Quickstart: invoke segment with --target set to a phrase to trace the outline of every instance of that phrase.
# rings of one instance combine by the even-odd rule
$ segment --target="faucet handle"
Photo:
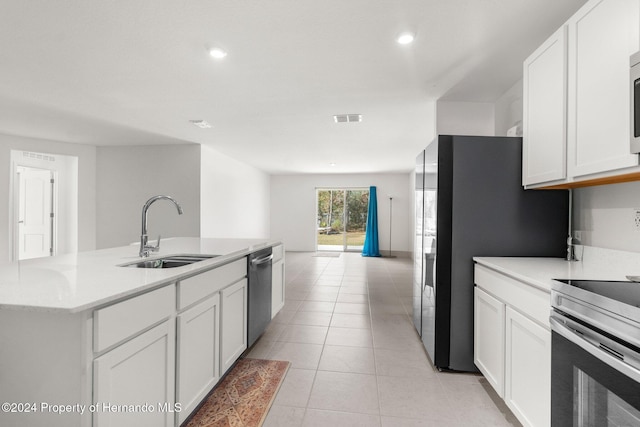
[[[153,252],[158,252],[160,248],[161,235],[159,235],[157,240],[156,245],[150,248]]]
[[[566,260],[569,261],[578,261],[577,257],[576,256],[576,251],[575,253],[577,239],[574,238],[570,236],[568,236],[567,241],[567,250],[566,248],[567,253]]]

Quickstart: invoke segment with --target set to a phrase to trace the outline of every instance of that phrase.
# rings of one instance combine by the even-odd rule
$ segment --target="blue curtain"
[[[365,239],[362,256],[375,257],[381,256],[379,252],[378,233],[377,206],[376,186],[370,186],[369,200]]]

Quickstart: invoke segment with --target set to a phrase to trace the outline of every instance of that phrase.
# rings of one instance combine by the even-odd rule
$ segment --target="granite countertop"
[[[275,240],[259,239],[169,238],[162,240],[159,252],[155,252],[149,259],[175,255],[219,255],[208,260],[180,267],[164,269],[129,268],[120,266],[140,259],[138,255],[139,246],[135,245],[21,261],[0,266],[0,309],[25,310],[70,313],[75,313],[108,304],[205,271],[227,263],[264,248],[275,246],[281,243]]]
[[[569,261],[559,258],[495,257],[474,257],[474,262],[546,291],[550,292],[553,279],[560,279],[613,280],[627,280],[625,275],[640,275],[640,254],[615,250],[584,246],[579,248],[580,261]]]

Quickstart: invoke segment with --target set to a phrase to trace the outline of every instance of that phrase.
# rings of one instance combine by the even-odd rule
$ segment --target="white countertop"
[[[221,255],[208,260],[181,267],[164,269],[132,268],[118,266],[139,260],[138,254],[139,246],[135,245],[21,261],[0,266],[0,309],[29,310],[74,313],[104,305],[198,273],[229,262],[264,248],[279,245],[279,241],[263,239],[170,238],[162,240],[159,252],[155,252],[149,259],[164,257],[168,255]]]
[[[495,257],[473,257],[474,261],[482,265],[549,292],[551,288],[552,279],[572,279],[609,280],[627,280],[625,275],[640,275],[640,254],[585,246],[580,261],[569,262],[560,258]]]

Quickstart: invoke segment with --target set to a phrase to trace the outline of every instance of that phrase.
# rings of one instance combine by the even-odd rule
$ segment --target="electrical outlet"
[[[581,243],[582,240],[582,231],[580,230],[574,230],[574,239]]]
[[[633,228],[636,232],[640,232],[640,209],[637,208],[633,210],[633,218],[634,222],[633,224]]]

